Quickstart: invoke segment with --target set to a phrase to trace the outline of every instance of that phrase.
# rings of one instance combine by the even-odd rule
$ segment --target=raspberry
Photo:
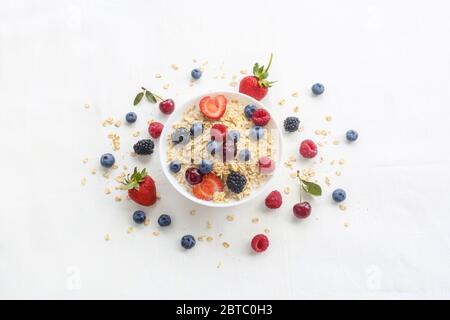
[[[151,122],[149,126],[148,131],[151,137],[155,138],[155,139],[159,138],[164,127],[162,123],[156,122]]]
[[[255,110],[255,111],[252,116],[252,121],[258,126],[264,126],[269,122],[271,118],[267,110],[266,110],[262,108]]]
[[[282,196],[280,192],[276,190],[273,191],[266,197],[265,202],[266,207],[270,208],[271,209],[275,209],[279,208],[282,204]]]
[[[259,234],[254,236],[251,242],[251,246],[254,251],[260,253],[266,250],[269,246],[269,239],[263,234]]]
[[[317,154],[317,147],[315,143],[312,140],[308,139],[303,141],[302,140],[299,150],[300,154],[305,158],[314,158]]]

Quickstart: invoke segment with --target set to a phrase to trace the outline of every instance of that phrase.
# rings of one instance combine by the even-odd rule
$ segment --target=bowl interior
[[[275,174],[280,166],[280,162],[282,149],[282,142],[280,129],[271,110],[260,102],[246,95],[235,92],[210,92],[194,98],[181,105],[177,106],[166,122],[160,138],[160,144],[159,149],[161,166],[165,176],[176,190],[184,196],[194,202],[203,205],[213,207],[229,207],[244,203],[253,199],[266,189]],[[206,201],[196,198],[181,185],[179,183],[169,169],[167,159],[167,151],[168,147],[167,142],[167,135],[171,134],[174,122],[179,121],[186,109],[194,105],[198,106],[200,100],[207,95],[213,96],[220,95],[224,95],[229,100],[239,100],[243,105],[251,104],[255,105],[259,108],[264,108],[271,114],[271,120],[265,128],[275,130],[272,132],[276,132],[277,137],[273,137],[276,141],[277,147],[273,155],[273,159],[275,162],[275,170],[260,187],[252,189],[252,191],[250,195],[240,200],[230,200],[223,203],[219,203],[211,201]]]

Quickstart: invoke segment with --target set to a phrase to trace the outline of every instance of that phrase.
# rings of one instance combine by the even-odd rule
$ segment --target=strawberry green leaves
[[[267,79],[268,75],[268,71],[271,65],[273,57],[273,53],[272,55],[271,53],[269,63],[266,69],[264,65],[260,66],[256,62],[253,68],[253,72],[254,76],[258,79],[258,83],[260,87],[264,87],[267,88],[272,86],[276,81],[268,81]]]
[[[157,103],[157,98],[161,100],[163,100],[162,98],[151,92],[146,89],[147,88],[141,87],[142,91],[137,94],[134,99],[133,104],[135,106],[139,104],[143,98],[145,96],[147,100],[151,103]]]
[[[301,192],[302,190],[311,195],[316,196],[321,196],[322,194],[322,190],[320,186],[320,185],[317,184],[312,182],[301,179],[300,175],[300,171],[297,171],[297,176],[300,182],[301,188]]]
[[[125,190],[135,189],[139,190],[140,183],[144,180],[144,178],[148,175],[145,168],[141,171],[139,172],[136,167],[135,167],[133,172],[131,176],[129,174],[127,177],[124,181],[123,184],[125,185],[121,188]]]

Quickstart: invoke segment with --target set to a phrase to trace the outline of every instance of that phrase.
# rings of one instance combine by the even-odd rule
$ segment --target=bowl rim
[[[274,117],[274,112],[263,103],[247,95],[238,92],[228,91],[213,91],[197,95],[187,100],[170,115],[165,122],[159,141],[159,156],[161,168],[166,178],[170,183],[171,186],[186,198],[198,204],[209,207],[220,208],[226,208],[244,204],[254,199],[267,189],[270,181],[276,174],[280,167],[280,161],[282,154],[283,144],[282,133],[280,127]],[[225,95],[229,99],[241,99],[249,101],[249,103],[265,108],[269,113],[273,122],[274,120],[274,127],[278,134],[278,158],[275,167],[275,169],[270,178],[261,186],[256,189],[248,196],[238,201],[230,201],[222,203],[198,199],[190,193],[181,185],[177,181],[170,172],[166,161],[167,155],[167,136],[171,129],[173,124],[180,115],[182,115],[185,110],[197,102],[202,98],[209,95],[210,96]]]

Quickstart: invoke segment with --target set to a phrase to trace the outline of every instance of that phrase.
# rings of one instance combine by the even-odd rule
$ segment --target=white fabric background
[[[0,1],[0,122],[2,179],[0,209],[0,298],[450,298],[450,208],[448,193],[450,179],[449,124],[450,82],[449,1],[222,1]],[[106,135],[113,130],[122,134],[122,154],[132,147],[131,127],[103,128],[100,122],[108,116],[122,118],[132,107],[131,102],[141,84],[180,102],[205,91],[230,89],[231,76],[259,61],[264,63],[272,51],[275,56],[270,78],[279,81],[264,102],[276,111],[280,122],[298,104],[305,133],[285,138],[285,159],[296,152],[300,139],[314,136],[314,129],[325,128],[333,131],[326,147],[320,150],[326,161],[315,168],[324,188],[324,197],[313,201],[313,216],[302,222],[293,220],[290,207],[297,201],[296,185],[284,166],[272,188],[292,187],[280,211],[266,212],[262,196],[250,204],[231,209],[215,210],[198,207],[195,217],[188,214],[193,205],[172,191],[159,170],[157,152],[148,162],[119,157],[119,164],[146,166],[157,183],[163,199],[148,211],[152,224],[127,234],[134,205],[126,201],[118,204],[104,194],[105,178],[89,174],[102,152],[111,150]],[[269,227],[271,246],[264,255],[252,255],[248,247],[249,238]],[[179,238],[186,233],[213,235],[213,243],[200,243],[187,253],[179,247]],[[155,106],[144,103],[136,109],[141,121],[135,127],[145,133],[145,119],[162,119]],[[203,79],[193,88],[188,85],[193,58],[208,62]],[[347,210],[342,212],[330,201],[330,192],[339,185],[348,191]],[[174,225],[155,238],[156,217],[163,212],[173,215]],[[350,128],[358,129],[361,138],[355,145],[330,143]],[[326,85],[326,94],[316,100],[309,95],[310,84],[319,81]],[[341,177],[335,177],[331,159],[346,158]],[[332,188],[322,183],[325,175],[332,176]],[[223,69],[227,79],[213,79]],[[312,162],[298,161],[297,166],[305,168]],[[298,90],[301,96],[294,100],[289,94]],[[235,214],[235,222],[226,221],[227,214]],[[171,90],[162,90],[163,83],[172,83]],[[81,187],[80,178],[87,177],[87,187]],[[181,66],[177,72],[170,68],[172,62]],[[228,241],[232,246],[225,250],[220,242]],[[331,124],[323,120],[326,115],[334,116]],[[210,219],[214,228],[207,230],[206,220]],[[156,72],[164,75],[162,80],[153,78]],[[106,233],[111,234],[111,242],[103,240]],[[87,166],[82,164],[83,157],[90,157]],[[250,222],[255,216],[261,221],[257,224]],[[276,105],[284,97],[285,107]]]

